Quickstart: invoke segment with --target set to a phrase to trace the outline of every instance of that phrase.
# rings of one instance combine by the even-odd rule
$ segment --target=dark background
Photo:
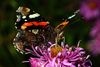
[[[14,26],[15,20],[16,22],[16,11],[19,6],[23,6],[23,5],[28,7],[39,13],[43,16],[49,21],[50,21],[51,25],[54,26],[55,26],[62,22],[63,20],[64,19],[71,15],[78,9],[79,9],[81,0],[2,0],[0,3],[0,67],[27,67],[27,64],[24,64],[20,63],[24,60],[28,60],[24,58],[26,57],[25,56],[17,52],[13,46],[13,44],[12,43],[15,36],[17,32],[17,31]],[[96,56],[92,55],[92,53],[87,49],[88,41],[91,39],[89,35],[90,29],[92,28],[92,24],[89,23],[83,20],[80,15],[78,15],[74,18],[73,18],[65,29],[66,44],[67,42],[68,44],[76,46],[78,41],[81,40],[82,40],[80,44],[81,47],[85,48],[89,55],[90,53],[91,57],[90,58],[93,63],[93,67],[98,67],[100,66],[100,62],[99,58],[100,56]]]

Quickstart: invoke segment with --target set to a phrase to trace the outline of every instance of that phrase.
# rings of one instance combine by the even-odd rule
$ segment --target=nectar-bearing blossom
[[[88,47],[93,54],[96,55],[100,54],[100,48],[99,50],[100,44],[100,20],[97,20],[95,23],[94,27],[92,28],[90,34],[92,38],[92,39],[89,43]]]
[[[100,20],[96,20],[95,23],[90,32],[91,37],[94,38],[98,38],[96,37],[100,36]]]
[[[95,19],[96,18],[100,17],[100,1],[98,0],[85,0],[81,2],[80,9],[80,14],[87,20]]]
[[[100,54],[100,35],[94,39],[90,41],[88,46],[89,50],[94,54],[92,55],[96,55]]]
[[[88,49],[95,55],[96,55],[100,54],[100,48],[99,50],[100,44],[100,0],[83,0],[81,3],[80,9],[80,13],[84,18],[86,20],[94,20],[93,23],[94,21],[93,26],[91,29],[90,34],[92,40],[89,41],[88,45]]]
[[[89,55],[86,56],[86,54],[83,48],[79,47],[80,46],[74,47],[69,47],[67,44],[65,47],[64,43],[62,46],[56,45],[58,44],[54,44],[52,45],[47,49],[49,50],[41,50],[40,48],[40,51],[41,55],[38,55],[38,58],[32,57],[30,57],[29,61],[31,65],[31,67],[91,67],[91,65],[92,65],[90,60],[88,59],[89,57]]]

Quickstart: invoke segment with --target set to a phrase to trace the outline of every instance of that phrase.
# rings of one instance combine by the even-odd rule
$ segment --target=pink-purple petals
[[[98,18],[99,16],[100,18],[100,1],[98,0],[85,0],[81,2],[80,9],[80,13],[83,17],[85,20],[89,20]]]
[[[87,60],[88,62],[88,56],[87,58],[88,54],[86,57],[84,49],[80,47],[68,47],[70,46],[66,47],[68,48],[60,46],[62,47],[62,51],[58,53],[55,57],[51,57],[51,54],[49,50],[45,51],[41,56],[42,57],[37,58],[33,57],[30,57],[29,61],[31,65],[31,67],[91,67],[91,65],[92,65],[90,61],[88,63],[90,64],[86,64]],[[50,49],[49,47],[48,49]]]
[[[95,21],[95,23],[90,32],[91,39],[88,44],[88,47],[92,54],[95,55],[99,55],[100,53],[100,47],[99,49],[100,45],[100,20],[99,19]]]

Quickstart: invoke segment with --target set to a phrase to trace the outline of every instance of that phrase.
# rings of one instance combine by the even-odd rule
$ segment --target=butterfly
[[[44,49],[45,48],[48,46],[49,46],[48,43],[49,42],[55,43],[54,42],[55,39],[54,39],[56,35],[56,32],[54,32],[54,29],[46,19],[45,21],[45,18],[40,15],[40,14],[30,10],[29,8],[25,7],[19,7],[16,12],[17,12],[17,19],[15,23],[15,26],[18,31],[18,32],[15,37],[13,41],[14,46],[18,52],[22,53],[26,52],[25,49],[31,49],[31,48],[33,45],[35,49],[36,46],[38,46]]]
[[[68,24],[68,21],[65,21],[55,27],[51,26],[49,22],[43,17],[38,13],[34,12],[36,11],[30,11],[32,10],[26,7],[19,7],[16,12],[17,12],[17,19],[15,23],[15,26],[18,31],[18,32],[15,37],[13,41],[14,46],[18,52],[22,53],[26,53],[27,51],[27,49],[32,49],[33,46],[34,48],[37,52],[39,51],[35,48],[38,47],[42,49],[47,49],[51,44],[48,43],[55,43],[55,39],[57,44],[59,42],[61,42],[59,41],[63,39],[63,36],[62,31],[64,27]]]

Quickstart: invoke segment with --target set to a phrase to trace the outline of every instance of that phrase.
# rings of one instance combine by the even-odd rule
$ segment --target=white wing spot
[[[25,21],[27,21],[26,18]]]
[[[24,19],[27,17],[25,16],[21,17]]]
[[[37,13],[29,15],[29,18],[35,18],[40,16],[40,14]]]

